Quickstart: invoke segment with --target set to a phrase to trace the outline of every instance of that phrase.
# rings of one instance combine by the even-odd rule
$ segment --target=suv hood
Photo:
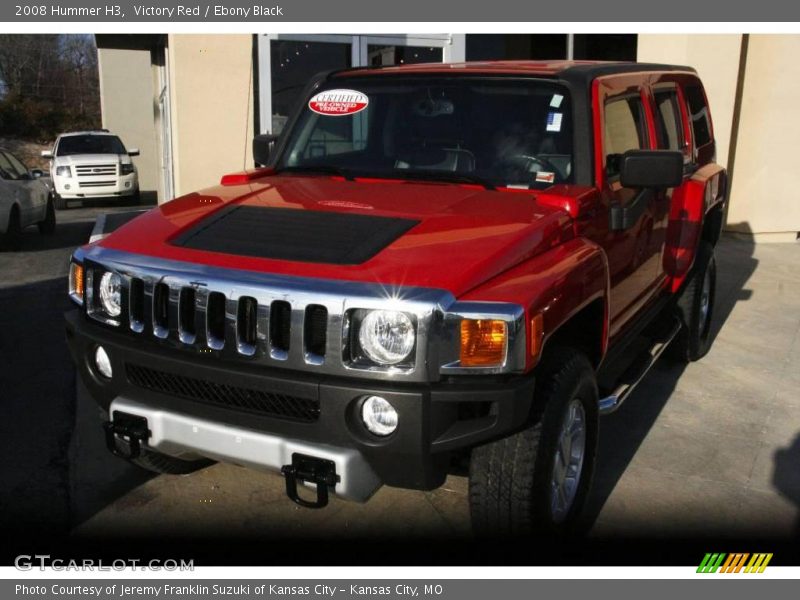
[[[105,247],[163,258],[222,267],[316,278],[373,282],[395,286],[415,286],[445,289],[458,296],[571,235],[571,219],[564,211],[537,203],[533,191],[488,191],[479,186],[391,180],[347,180],[318,176],[276,175],[233,186],[221,186],[175,199],[133,220],[99,243]]]
[[[126,154],[79,154],[75,155],[56,156],[53,163],[57,166],[74,166],[90,164],[117,163],[127,164],[131,162],[130,156]]]

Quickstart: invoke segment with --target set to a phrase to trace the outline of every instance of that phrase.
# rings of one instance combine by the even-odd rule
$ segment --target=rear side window
[[[659,91],[654,94],[656,109],[656,123],[658,135],[659,148],[664,149],[682,151],[684,146],[684,142],[683,133],[681,125],[681,114],[679,105],[677,92],[674,90]]]
[[[644,111],[640,96],[631,96],[610,101],[605,106],[604,117],[605,129],[604,136],[607,176],[612,177],[618,175],[621,155],[629,150],[646,148],[647,142]]]
[[[711,134],[711,127],[709,113],[702,88],[698,85],[689,85],[684,90],[686,100],[692,123],[692,128],[694,137],[695,147],[700,147],[705,145],[712,141]]]

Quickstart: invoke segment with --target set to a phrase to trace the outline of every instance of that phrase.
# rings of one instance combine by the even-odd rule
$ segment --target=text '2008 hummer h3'
[[[283,473],[289,497],[303,506],[324,507],[330,495],[365,502],[382,484],[427,491],[441,485],[454,464],[469,461],[469,502],[475,531],[497,534],[566,531],[578,523],[594,470],[600,415],[620,406],[667,346],[678,360],[696,360],[707,352],[715,289],[714,248],[721,230],[727,173],[714,162],[713,130],[703,86],[692,68],[628,63],[496,62],[344,70],[320,75],[309,84],[300,107],[280,136],[258,136],[253,143],[257,169],[224,176],[218,187],[177,198],[133,220],[103,240],[80,248],[72,257],[69,294],[80,307],[66,315],[70,348],[88,389],[107,414],[105,437],[111,451],[153,471],[184,474],[216,460]]]

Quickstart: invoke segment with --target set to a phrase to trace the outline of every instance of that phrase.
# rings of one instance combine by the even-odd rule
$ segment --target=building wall
[[[688,64],[696,67],[708,93],[717,144],[717,161],[728,167],[732,176],[726,229],[753,236],[757,241],[795,241],[800,231],[800,204],[797,197],[795,175],[797,169],[794,142],[800,135],[800,115],[796,99],[800,93],[800,79],[786,75],[797,71],[796,58],[800,52],[800,35],[639,35],[638,60]],[[737,107],[737,84],[741,90]]]
[[[800,95],[797,60],[800,55],[800,35],[749,35],[746,66],[743,83],[734,176],[728,215],[728,229],[755,233],[759,241],[795,241],[800,230],[800,201],[797,182],[798,164],[796,140],[800,139],[800,111],[797,99]]]
[[[154,119],[154,71],[151,62],[151,52],[149,48],[119,48],[99,47],[98,52],[102,121],[103,127],[120,136],[127,148],[138,148],[141,155],[133,159],[138,171],[140,189],[144,195],[156,195],[160,186],[159,175],[159,161],[156,126]]]
[[[223,174],[252,168],[253,108],[254,101],[252,51],[252,35],[191,35],[169,34],[168,45],[174,182],[176,195],[186,194],[217,184]]]

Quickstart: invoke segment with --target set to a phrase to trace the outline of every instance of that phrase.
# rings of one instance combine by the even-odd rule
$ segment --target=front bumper
[[[53,181],[56,193],[63,198],[70,199],[101,197],[126,196],[133,195],[138,188],[138,179],[136,174],[116,175],[92,177],[55,177]]]
[[[360,380],[266,368],[261,365],[228,361],[209,355],[186,355],[146,340],[138,340],[88,321],[77,309],[66,313],[67,334],[70,350],[89,392],[103,409],[137,414],[153,420],[151,442],[153,449],[176,456],[197,455],[273,471],[279,471],[293,451],[334,461],[342,480],[334,491],[338,495],[355,500],[365,501],[380,484],[413,489],[434,489],[442,484],[448,472],[453,454],[522,429],[527,422],[533,397],[533,378],[520,376],[456,378],[436,384],[416,384]],[[170,394],[133,384],[129,369],[130,365],[159,372],[165,376],[208,382],[218,390],[236,387],[269,391],[285,397],[300,397],[314,400],[320,409],[313,420],[297,420],[198,400],[190,394]],[[380,394],[394,406],[399,416],[399,428],[385,439],[371,435],[362,425],[358,413],[363,397]],[[111,358],[114,375],[109,381],[95,374],[91,365],[93,350],[101,343]]]

